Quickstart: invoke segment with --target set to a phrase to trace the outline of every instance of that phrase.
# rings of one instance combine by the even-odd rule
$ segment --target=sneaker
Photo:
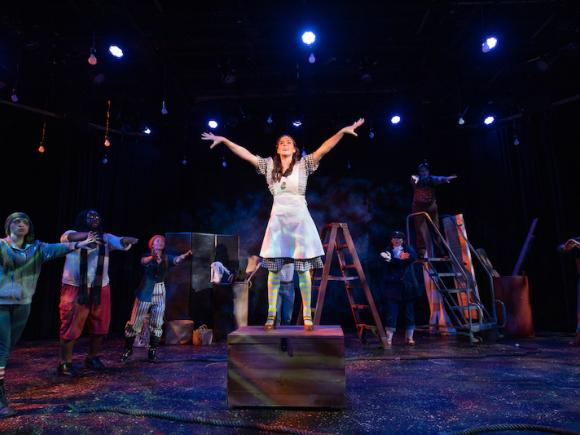
[[[11,407],[7,404],[6,405],[0,402],[0,419],[10,417],[16,415],[16,411]]]
[[[85,368],[96,370],[100,370],[105,369],[105,366],[99,358],[100,357],[94,356],[96,357],[87,357],[84,362]]]
[[[64,363],[60,363],[57,369],[58,376],[59,375],[73,377],[79,376],[77,371],[72,364],[72,362],[66,362]]]

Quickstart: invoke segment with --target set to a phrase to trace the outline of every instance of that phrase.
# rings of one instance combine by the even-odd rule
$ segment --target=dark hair
[[[423,168],[429,171],[430,170],[430,166],[428,161],[426,160],[424,160],[418,164],[417,169],[419,170]]]
[[[93,211],[98,213],[100,218],[100,223],[97,232],[102,233],[102,219],[100,213],[93,208],[89,208],[81,211],[76,217],[73,229],[78,232],[83,232],[94,231],[94,229],[88,226],[87,221],[87,216],[89,212]]]
[[[30,218],[26,213],[22,212],[14,212],[6,218],[5,223],[5,232],[6,236],[10,237],[10,226],[13,221],[18,218],[27,220],[29,224],[29,230],[28,234],[24,237],[24,244],[32,244],[35,239],[34,231],[34,227],[32,222]]]
[[[275,182],[278,182],[282,176],[287,176],[291,174],[295,163],[300,160],[300,152],[297,145],[295,140],[291,136],[287,134],[282,134],[276,141],[276,148],[277,150],[278,144],[283,137],[289,137],[294,145],[295,149],[290,165],[286,171],[282,173],[282,165],[280,155],[276,152],[273,158],[272,180]]]

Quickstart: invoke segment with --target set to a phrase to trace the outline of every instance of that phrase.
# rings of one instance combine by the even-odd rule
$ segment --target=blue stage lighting
[[[305,31],[302,35],[302,39],[303,43],[307,45],[311,45],[315,42],[316,38],[316,35],[311,31]]]
[[[292,122],[292,125],[297,128],[301,126],[302,124],[303,123],[299,120],[296,120]]]
[[[495,120],[494,116],[490,115],[489,115],[485,117],[484,122],[485,125],[490,125],[494,123],[495,121]]]
[[[143,129],[143,133],[147,135],[151,134],[152,130],[148,127],[147,126]]]
[[[497,38],[493,36],[488,36],[482,44],[482,52],[486,53],[496,48],[498,42]]]
[[[212,119],[208,121],[208,126],[212,129],[216,129],[218,126],[218,122]]]
[[[118,58],[122,58],[124,53],[123,54],[123,50],[119,47],[115,45],[111,45],[109,48],[109,52],[115,57]]]
[[[393,115],[390,120],[391,124],[395,125],[400,123],[401,119],[402,118],[398,115]]]

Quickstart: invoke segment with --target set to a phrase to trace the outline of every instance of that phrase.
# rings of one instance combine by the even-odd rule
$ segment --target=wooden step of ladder
[[[346,293],[356,327],[358,338],[365,343],[365,332],[369,331],[378,336],[384,349],[388,347],[386,336],[382,323],[353,241],[347,223],[332,223],[325,226],[321,231],[321,238],[325,252],[325,261],[323,269],[316,270],[312,280],[318,283],[312,288],[318,290],[318,295],[313,314],[313,324],[320,325],[327,287],[330,281],[340,281],[344,283]],[[360,288],[366,300],[361,303],[355,302],[352,290],[355,288]],[[361,321],[360,313],[364,311],[370,311],[374,324],[367,324]],[[330,272],[335,258],[337,259],[341,276],[331,276]],[[348,271],[355,271],[357,275],[348,275]],[[350,259],[346,257],[347,253]]]

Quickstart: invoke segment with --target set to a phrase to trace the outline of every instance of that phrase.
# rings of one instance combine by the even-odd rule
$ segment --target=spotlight
[[[464,125],[465,123],[465,118],[464,120],[463,116],[459,116],[458,120],[458,124],[460,125]]]
[[[166,107],[166,103],[164,99],[162,102],[161,113],[163,115],[167,115],[168,113],[168,111]]]
[[[484,122],[485,125],[490,125],[494,123],[495,121],[495,120],[494,116],[490,115],[489,115],[485,117]]]
[[[302,42],[307,45],[311,45],[314,43],[316,39],[316,35],[311,31],[305,31],[302,35]]]
[[[143,133],[147,135],[150,135],[152,131],[148,126],[145,126],[144,130],[143,128]]]
[[[95,54],[95,50],[93,49],[91,49],[89,58],[88,59],[88,63],[93,66],[95,66],[97,63],[97,59]]]
[[[482,52],[486,53],[496,48],[498,42],[497,38],[493,36],[490,36],[486,38],[486,39],[482,44]]]
[[[17,95],[15,87],[12,91],[11,97],[10,98],[13,103],[17,103],[19,100],[18,96]]]
[[[208,121],[208,126],[212,129],[216,129],[218,126],[218,122],[212,119]]]
[[[391,124],[395,125],[400,123],[401,119],[402,118],[398,115],[393,115],[390,120]]]
[[[316,62],[316,58],[314,54],[315,53],[311,53],[308,58],[308,61],[310,64],[314,64]]]
[[[296,120],[292,122],[292,125],[297,128],[301,126],[302,124],[303,123],[299,120]]]
[[[123,55],[123,50],[119,47],[115,45],[111,45],[109,48],[109,52],[115,57],[118,58],[122,58],[124,54]]]

